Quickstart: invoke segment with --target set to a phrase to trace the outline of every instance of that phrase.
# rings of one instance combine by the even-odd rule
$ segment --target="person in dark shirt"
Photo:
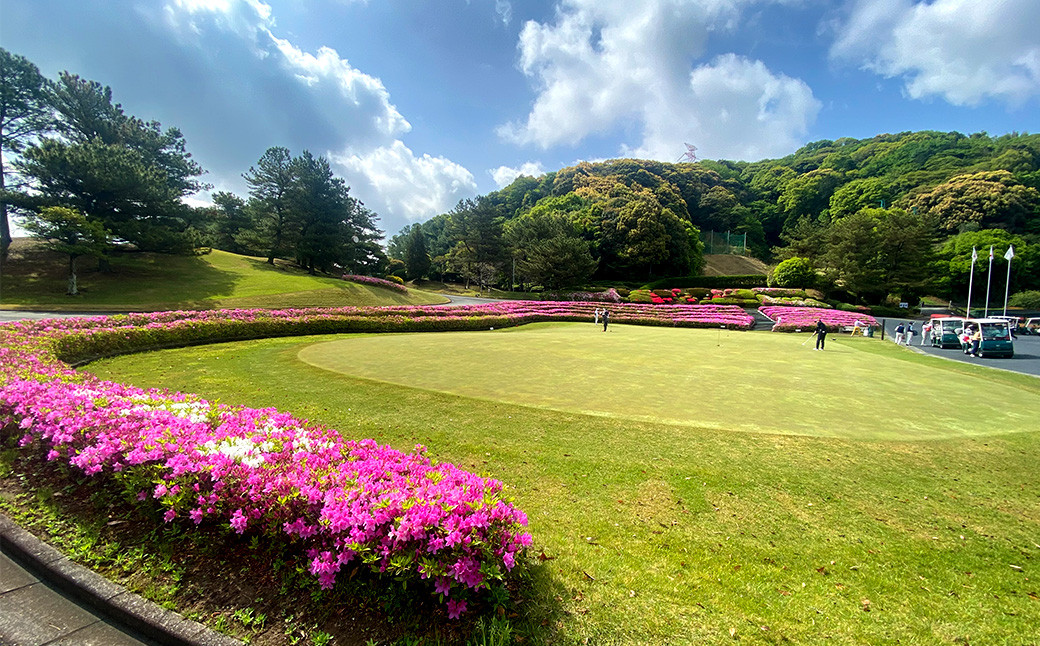
[[[824,350],[825,340],[827,333],[827,329],[826,325],[822,323],[822,320],[818,320],[815,330],[816,338],[816,350]]]

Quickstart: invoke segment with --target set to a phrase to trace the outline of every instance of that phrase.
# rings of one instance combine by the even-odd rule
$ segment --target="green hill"
[[[411,289],[407,294],[379,287],[357,284],[326,276],[313,276],[284,262],[269,266],[263,258],[247,257],[216,250],[201,256],[181,256],[146,253],[132,253],[112,257],[110,272],[99,272],[93,260],[81,259],[78,274],[80,295],[66,296],[67,259],[39,248],[29,239],[19,239],[12,245],[10,258],[4,269],[0,307],[27,309],[145,311],[180,309],[327,307],[355,305],[404,305],[442,303],[445,299],[435,294]]]

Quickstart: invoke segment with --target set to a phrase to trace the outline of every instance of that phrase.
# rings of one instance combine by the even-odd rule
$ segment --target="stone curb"
[[[242,646],[243,642],[216,632],[199,623],[187,619],[137,595],[87,568],[73,562],[54,548],[24,529],[4,514],[0,512],[0,545],[5,552],[37,575],[83,604],[110,618],[118,625],[124,626],[158,643],[173,646]]]

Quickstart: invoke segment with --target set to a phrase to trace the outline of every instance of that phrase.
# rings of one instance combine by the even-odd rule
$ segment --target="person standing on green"
[[[816,340],[816,345],[815,350],[824,350],[825,344],[825,338],[827,334],[827,329],[826,325],[822,323],[822,320],[818,320],[815,330]]]
[[[610,315],[610,310],[604,309],[602,313],[603,329],[604,333],[607,331]]]

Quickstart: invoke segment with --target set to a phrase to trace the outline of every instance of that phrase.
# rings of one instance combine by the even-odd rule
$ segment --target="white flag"
[[[977,252],[975,247],[973,245],[973,248],[971,258],[973,263],[977,260],[978,256]]]
[[[1015,255],[1013,251],[1013,246],[1009,245],[1008,251],[1004,254],[1005,260],[1006,258],[1009,262],[1014,256],[1015,258]]]

